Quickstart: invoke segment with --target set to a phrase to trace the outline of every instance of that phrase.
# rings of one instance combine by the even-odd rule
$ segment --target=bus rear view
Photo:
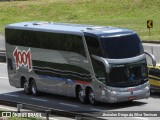
[[[6,51],[9,77],[9,81],[12,86],[19,88],[24,88],[25,93],[36,95],[40,92],[43,92],[57,94],[73,97],[77,97],[81,103],[90,103],[94,105],[97,101],[109,103],[113,103],[126,101],[130,101],[150,97],[150,88],[148,78],[146,54],[150,56],[154,66],[156,63],[154,56],[149,53],[144,52],[142,44],[137,34],[133,31],[127,29],[101,26],[80,25],[61,23],[46,23],[25,22],[23,23],[17,23],[6,26],[5,34],[6,38]]]

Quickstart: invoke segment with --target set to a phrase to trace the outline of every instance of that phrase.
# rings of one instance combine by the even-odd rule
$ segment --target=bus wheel
[[[78,91],[78,97],[81,103],[86,103],[87,102],[85,94],[82,88],[80,87]]]
[[[37,96],[38,94],[37,88],[35,80],[32,80],[31,83],[31,89],[32,95],[33,95]]]
[[[89,102],[93,105],[97,105],[97,103],[95,99],[95,95],[92,89],[89,89],[89,95],[88,93]]]
[[[23,89],[24,87],[24,92],[29,95],[31,94],[31,89],[30,84],[28,84],[27,80],[24,80]]]

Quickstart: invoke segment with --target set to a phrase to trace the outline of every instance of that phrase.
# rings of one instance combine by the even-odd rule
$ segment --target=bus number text
[[[18,70],[20,66],[21,68],[22,64],[23,66],[28,67],[29,73],[32,69],[31,54],[30,49],[29,47],[28,51],[22,50],[24,51],[19,50],[16,46],[16,48],[13,53],[13,56],[15,60],[16,64],[16,70]]]

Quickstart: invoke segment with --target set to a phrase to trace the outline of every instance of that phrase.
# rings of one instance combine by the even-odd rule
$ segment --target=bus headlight
[[[113,90],[113,91],[110,89],[104,88],[107,92],[108,93],[112,95],[116,95],[117,93],[117,92]]]
[[[148,86],[144,87],[143,90],[146,90],[144,91],[148,92],[150,91],[150,87]]]
[[[116,95],[118,93],[115,91],[111,91],[111,95]]]
[[[146,86],[145,89],[147,91],[149,91],[150,88],[148,87],[150,86]]]

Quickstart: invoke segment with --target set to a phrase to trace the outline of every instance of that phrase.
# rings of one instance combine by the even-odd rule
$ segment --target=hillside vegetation
[[[4,34],[4,27],[6,24],[25,21],[43,21],[64,22],[84,24],[90,24],[110,26],[115,26],[127,28],[134,30],[139,34],[142,40],[160,40],[160,0],[31,0],[24,0],[26,1],[19,0],[13,1],[13,0],[9,2],[0,2],[0,32]],[[149,36],[149,33],[146,24],[147,20],[151,20],[149,19],[153,20],[154,24],[153,29],[151,29],[151,36]]]

